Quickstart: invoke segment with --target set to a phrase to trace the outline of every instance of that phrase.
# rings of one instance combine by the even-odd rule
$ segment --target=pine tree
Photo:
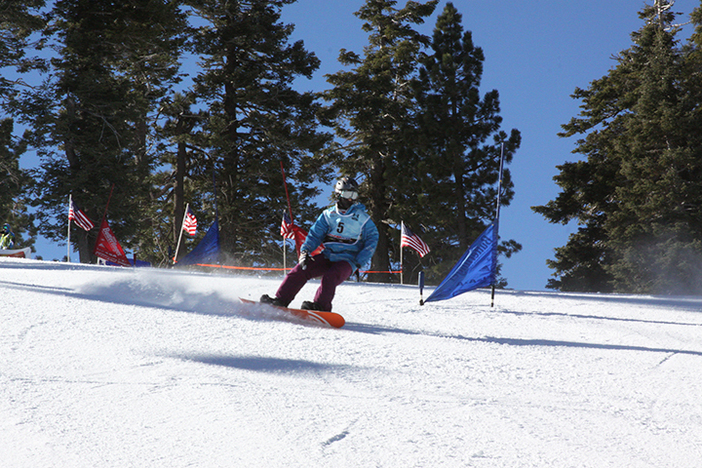
[[[157,160],[148,148],[150,121],[159,101],[176,81],[178,51],[181,45],[185,18],[175,3],[147,2],[132,0],[117,2],[105,0],[57,0],[48,16],[53,20],[44,31],[58,55],[51,60],[53,74],[41,86],[18,97],[15,112],[33,131],[32,143],[42,158],[37,185],[36,202],[41,233],[49,239],[64,240],[67,222],[65,208],[69,193],[93,220],[99,223],[113,187],[114,191],[109,208],[110,225],[123,246],[137,248],[148,238],[152,221],[148,212],[151,184],[150,173]],[[91,251],[97,232],[78,231],[72,238],[78,247],[81,262],[92,261]]]
[[[419,76],[415,82],[419,111],[416,124],[424,146],[418,161],[419,171],[415,188],[423,197],[413,208],[430,227],[427,238],[433,247],[432,259],[438,264],[430,270],[428,279],[439,280],[495,217],[496,187],[499,175],[501,144],[505,144],[505,164],[509,163],[520,143],[520,133],[513,129],[509,137],[500,130],[501,121],[498,90],[491,90],[481,98],[479,89],[482,76],[484,56],[482,49],[474,45],[470,31],[463,32],[462,16],[450,1],[438,17],[428,53],[423,55]],[[502,205],[508,205],[514,194],[510,171],[505,169],[503,177]],[[502,246],[509,255],[521,247],[513,241]]]
[[[154,216],[161,220],[161,232],[154,237],[159,264],[171,264],[180,236],[186,203],[190,205],[193,212],[200,214],[204,209],[204,201],[208,199],[195,191],[196,185],[191,177],[202,176],[202,171],[198,171],[196,167],[207,168],[207,161],[199,147],[205,146],[203,142],[199,142],[198,138],[202,139],[201,127],[206,117],[204,109],[196,112],[192,109],[196,99],[192,92],[184,94],[178,93],[164,101],[161,108],[163,115],[167,117],[163,125],[157,129],[162,147],[158,149],[164,168],[153,174],[154,186],[162,188],[152,205],[161,211]],[[187,252],[188,237],[179,248],[179,257]],[[205,217],[200,224],[206,226]],[[210,201],[210,209],[214,204]]]
[[[28,194],[31,188],[31,179],[27,171],[19,168],[19,158],[27,150],[24,141],[16,141],[13,135],[13,121],[9,118],[0,120],[0,225],[7,223],[11,226],[15,235],[15,247],[32,247],[35,241],[36,230],[33,226],[33,215],[29,214],[27,208],[27,202]]]
[[[128,106],[132,113],[129,148],[133,156],[131,163],[135,185],[140,189],[135,211],[138,215],[132,236],[126,240],[139,258],[153,262],[163,261],[167,255],[169,233],[172,229],[171,211],[164,197],[168,192],[160,183],[156,170],[162,166],[168,155],[163,153],[160,146],[163,136],[157,133],[155,128],[163,114],[163,108],[169,103],[175,87],[180,83],[180,58],[186,51],[186,41],[192,34],[180,1],[158,2],[137,1],[120,3],[120,14],[124,16],[123,25],[115,32],[121,37],[127,37],[130,41],[117,51],[114,70],[117,75],[125,78],[130,89]]]
[[[702,289],[702,215],[697,207],[702,203],[702,139],[700,135],[699,80],[694,62],[699,60],[699,45],[692,39],[687,47],[680,47],[676,38],[680,28],[674,25],[675,14],[671,10],[672,2],[659,0],[642,10],[643,27],[632,35],[635,44],[617,57],[617,66],[606,76],[593,82],[587,90],[576,89],[574,96],[583,100],[581,116],[564,126],[564,136],[584,134],[584,138],[578,141],[577,152],[587,156],[587,160],[560,166],[561,173],[555,180],[564,189],[556,200],[535,209],[553,222],[578,221],[582,226],[564,247],[557,249],[557,260],[550,265],[556,269],[556,279],[549,285],[563,290],[614,291],[644,293],[699,293]],[[699,18],[699,8],[692,17]]]
[[[411,83],[417,72],[417,62],[421,48],[427,44],[428,39],[415,30],[415,26],[423,23],[425,18],[432,14],[437,2],[433,0],[425,3],[411,1],[398,10],[394,0],[368,0],[355,15],[363,21],[363,30],[369,33],[369,44],[365,47],[363,57],[352,51],[342,50],[338,60],[351,70],[328,75],[327,80],[334,87],[323,94],[330,103],[329,110],[334,119],[334,130],[343,143],[343,159],[339,164],[342,173],[363,176],[362,193],[372,218],[379,230],[379,242],[370,268],[375,271],[390,271],[390,259],[394,249],[392,238],[397,237],[396,230],[388,225],[388,221],[399,225],[400,207],[410,203],[416,192],[411,183],[415,167],[416,131],[412,124],[412,116],[416,109]],[[375,280],[389,280],[388,276],[377,274]]]
[[[21,74],[33,69],[45,69],[45,61],[27,52],[42,47],[43,42],[41,38],[36,38],[35,33],[43,28],[45,23],[40,13],[45,4],[45,0],[25,0],[21,1],[4,1],[0,6],[0,31],[0,69],[12,69],[17,73]],[[16,87],[20,84],[18,80],[13,79],[2,73],[0,77],[0,98],[6,105],[6,100],[16,93]]]
[[[195,51],[201,58],[203,70],[195,79],[194,93],[209,111],[204,126],[207,171],[200,177],[200,192],[211,192],[213,169],[216,177],[221,246],[230,263],[245,264],[258,261],[269,265],[280,263],[280,222],[286,203],[281,164],[286,174],[290,198],[296,221],[314,219],[317,210],[307,202],[319,193],[313,182],[329,180],[330,170],[317,155],[324,147],[330,137],[318,131],[317,111],[319,106],[313,93],[298,93],[292,86],[293,80],[302,77],[310,78],[319,65],[317,57],[305,49],[302,40],[291,44],[287,41],[294,27],[280,23],[280,9],[295,0],[255,0],[248,2],[222,2],[215,0],[191,0],[190,4],[205,23],[195,38]]]
[[[15,106],[15,97],[27,86],[22,79],[22,74],[34,70],[45,70],[46,62],[33,53],[42,47],[43,41],[35,34],[45,26],[40,11],[46,2],[42,0],[26,0],[21,2],[3,2],[0,6],[0,66],[0,104],[5,112],[11,114]],[[36,229],[33,224],[34,216],[28,213],[28,199],[32,186],[32,180],[27,171],[20,168],[19,164],[20,156],[26,152],[27,140],[14,136],[15,122],[11,117],[0,118],[0,223],[9,223],[14,230],[16,246],[30,247],[35,243]]]
[[[551,222],[565,224],[575,220],[582,225],[576,234],[571,235],[567,245],[555,249],[556,260],[550,260],[546,263],[557,272],[548,282],[547,287],[564,291],[612,292],[612,276],[604,267],[612,262],[612,249],[606,244],[607,234],[604,224],[608,214],[616,208],[614,198],[618,180],[619,163],[614,156],[613,141],[621,134],[616,125],[612,124],[588,135],[579,142],[579,147],[588,157],[587,161],[568,162],[556,167],[561,171],[553,178],[562,190],[555,200],[533,209],[547,218]],[[609,87],[610,80],[605,77],[596,83],[605,89]],[[583,90],[576,90],[575,96],[580,96]]]

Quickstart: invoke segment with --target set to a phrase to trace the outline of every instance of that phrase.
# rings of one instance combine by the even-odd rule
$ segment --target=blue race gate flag
[[[220,248],[218,222],[216,219],[204,237],[196,247],[176,264],[179,266],[192,265],[200,263],[214,263],[218,261]]]
[[[432,293],[425,302],[444,300],[475,289],[492,285],[494,281],[497,262],[497,223],[494,222],[478,237],[436,289]]]

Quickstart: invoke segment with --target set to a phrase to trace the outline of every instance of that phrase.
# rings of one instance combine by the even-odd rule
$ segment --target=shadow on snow
[[[346,365],[331,364],[319,363],[303,360],[253,356],[232,356],[200,354],[202,355],[193,354],[195,355],[172,355],[172,357],[186,361],[237,369],[268,373],[292,373],[297,374],[307,372],[314,372],[346,371],[352,368]]]

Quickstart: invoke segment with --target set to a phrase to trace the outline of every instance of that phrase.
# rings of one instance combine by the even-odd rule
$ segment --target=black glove
[[[301,251],[300,253],[299,260],[299,264],[301,268],[301,269],[305,270],[310,263],[314,261],[313,257],[307,252],[305,251]]]

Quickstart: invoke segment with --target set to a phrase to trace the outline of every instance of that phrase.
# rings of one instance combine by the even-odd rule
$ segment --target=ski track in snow
[[[344,283],[337,291],[334,307],[348,322],[338,330],[305,323],[262,305],[243,305],[237,299],[273,294],[282,279],[147,269],[128,269],[0,258],[0,467],[496,467],[604,467],[697,468],[702,458],[702,298],[497,291],[495,308],[491,308],[489,290],[474,291],[450,300],[420,306],[417,286]],[[311,298],[318,283],[310,282],[292,304]]]

